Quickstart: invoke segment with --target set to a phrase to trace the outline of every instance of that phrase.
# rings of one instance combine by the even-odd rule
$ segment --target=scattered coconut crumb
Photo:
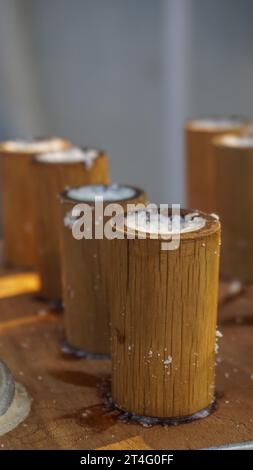
[[[38,376],[37,378],[40,382],[41,381],[43,380],[42,376]]]
[[[75,292],[72,288],[72,290],[70,290],[70,295],[69,293],[70,299],[76,298],[75,297]]]
[[[170,355],[167,357],[168,358],[163,361],[165,365],[168,365],[172,363],[172,358]]]
[[[251,380],[253,380],[253,374],[250,375]]]
[[[226,373],[224,374],[225,378],[229,378],[230,374],[228,372],[224,372]]]
[[[37,313],[38,315],[44,317],[42,316],[46,316],[48,313],[49,312],[45,309],[39,309]]]
[[[231,282],[228,287],[228,294],[234,296],[232,295],[237,295],[242,289],[242,285],[241,281],[237,280],[235,280]]]
[[[223,334],[218,330],[216,330],[216,340],[214,348],[215,354],[218,354],[219,350],[218,338],[224,337],[223,336]]]

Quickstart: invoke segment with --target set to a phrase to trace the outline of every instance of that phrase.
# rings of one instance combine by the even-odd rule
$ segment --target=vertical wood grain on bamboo
[[[251,139],[251,145],[241,147],[240,145],[231,145],[225,141],[225,137],[214,140],[214,157],[217,170],[216,178],[217,204],[217,211],[221,219],[222,227],[221,271],[221,275],[229,279],[237,279],[243,281],[253,281],[253,260],[252,256],[253,238],[253,219],[252,215],[253,199],[252,183],[253,167],[253,139]]]
[[[134,239],[114,240],[113,244],[111,269],[114,289],[114,299],[112,310],[112,400],[119,408],[136,415],[160,418],[175,418],[186,417],[206,408],[213,402],[214,396],[215,343],[218,281],[220,230],[219,222],[206,214],[206,226],[198,231],[181,235],[180,249],[173,251],[161,251],[161,241],[148,238],[146,240]]]
[[[231,133],[236,134],[246,133],[249,128],[249,123],[246,121],[238,121],[237,125],[231,121],[231,125],[223,126],[219,124],[219,119],[217,122],[217,126],[213,125],[209,127],[201,124],[201,122],[192,120],[185,124],[185,146],[186,168],[187,204],[188,207],[193,209],[196,208],[211,213],[215,211],[217,205],[216,196],[215,179],[216,171],[214,163],[212,142],[215,137]]]
[[[79,201],[68,199],[66,192],[61,199],[61,249],[63,276],[64,313],[66,338],[69,345],[75,348],[94,354],[110,355],[110,321],[111,299],[110,285],[111,269],[111,251],[112,241],[105,238],[101,239],[88,239],[76,240],[72,234],[71,228],[65,226],[63,220],[65,217]],[[144,191],[135,188],[136,194],[132,199],[115,201],[113,203],[120,204],[125,210],[128,204],[146,203],[146,195]],[[104,207],[111,202],[106,200]],[[94,207],[94,203],[87,203]],[[109,219],[105,217],[103,223]]]
[[[3,189],[2,194],[3,220],[4,242],[4,260],[7,265],[25,267],[34,267],[36,263],[37,253],[37,247],[34,226],[34,210],[33,205],[36,204],[36,197],[33,190],[33,185],[32,166],[31,162],[36,152],[27,150],[25,151],[12,150],[8,147],[7,142],[1,142],[0,147],[1,179]],[[55,151],[63,149],[71,145],[67,140],[57,139],[58,144],[55,148]],[[54,139],[49,139],[49,143]]]
[[[35,159],[34,166],[34,171],[37,195],[36,194],[37,204],[35,221],[36,223],[36,232],[39,246],[38,267],[38,271],[41,278],[41,296],[45,299],[58,301],[62,299],[61,267],[60,262],[59,218],[59,193],[63,191],[66,187],[97,183],[109,183],[109,161],[108,156],[101,151],[93,162],[91,167],[83,162],[66,163],[49,163]]]

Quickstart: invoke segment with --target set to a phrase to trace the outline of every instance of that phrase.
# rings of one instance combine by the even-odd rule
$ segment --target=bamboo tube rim
[[[220,224],[219,217],[215,214],[207,214],[201,211],[193,211],[188,209],[182,208],[180,211],[180,215],[185,215],[197,212],[199,216],[205,219],[206,223],[202,228],[189,232],[180,232],[180,238],[184,240],[191,240],[195,239],[204,238],[209,235],[214,233],[220,231]],[[127,213],[126,211],[125,213],[117,216],[111,219],[111,223],[114,228],[115,232],[123,233],[127,239],[127,234],[131,235],[131,238],[138,239],[142,239],[138,237],[138,233],[145,234],[146,238],[151,239],[155,241],[163,241],[167,239],[171,239],[172,235],[178,235],[173,233],[165,234],[156,234],[156,238],[152,237],[149,232],[145,232],[135,229],[131,229],[127,227],[123,221],[126,217]],[[116,222],[116,228],[114,227]]]
[[[29,144],[43,143],[48,141],[49,144],[55,141],[55,143],[59,143],[59,146],[56,151],[59,151],[69,147],[71,145],[69,140],[60,137],[54,136],[50,137],[45,136],[41,137],[36,137],[29,139],[12,139],[0,142],[0,155],[27,155],[34,156],[45,153],[52,153],[56,150],[51,150],[44,152],[32,149],[31,147],[29,150]],[[23,142],[28,144],[27,149],[23,148],[24,149],[13,148],[7,147],[19,142]]]
[[[40,153],[35,155],[32,159],[32,163],[38,165],[48,165],[52,167],[66,165],[66,166],[77,165],[82,165],[86,164],[86,160],[72,161],[45,161],[39,158],[44,156],[44,153]],[[80,151],[81,150],[85,152],[91,150],[97,151],[97,155],[94,159],[94,161],[98,161],[97,160],[105,157],[109,158],[108,153],[107,155],[106,151],[100,150],[93,148],[92,149],[87,147],[80,147]],[[60,152],[68,152],[72,147],[68,148],[59,149]],[[52,153],[52,159],[53,157],[55,152],[47,152],[47,154]]]
[[[122,202],[127,202],[131,203],[131,201],[141,198],[139,196],[146,197],[146,192],[141,188],[126,184],[117,183],[113,183],[111,184],[101,184],[87,185],[90,186],[102,186],[106,188],[107,187],[112,185],[113,184],[117,184],[118,186],[125,187],[129,188],[135,191],[135,192],[132,197],[128,198],[111,200],[104,200],[103,202],[109,205],[110,204],[116,204]],[[68,195],[69,191],[71,190],[80,188],[80,186],[76,186],[67,189],[64,191],[60,193],[59,198],[60,196],[60,201],[67,201],[75,203],[85,203],[92,206],[92,207],[95,206],[96,200],[92,201],[85,199],[76,199],[69,196]]]
[[[233,116],[227,116],[212,116],[201,118],[194,118],[187,121],[184,125],[184,130],[201,132],[202,133],[207,133],[207,134],[215,132],[225,132],[233,129],[235,132],[243,126],[250,126],[252,121],[242,116]],[[201,125],[201,123],[209,122],[214,124],[206,125]],[[220,125],[225,122],[226,121],[228,123],[225,125]]]
[[[235,135],[233,133],[229,134],[220,136],[214,138],[212,144],[216,147],[228,148],[234,151],[241,151],[245,152],[246,151],[250,151],[250,153],[253,149],[253,136],[252,134]],[[243,139],[247,139],[252,141],[252,145],[240,145],[239,142],[241,140],[245,140]],[[233,144],[229,142],[228,138],[232,138],[236,140]],[[236,143],[237,139],[238,143]]]

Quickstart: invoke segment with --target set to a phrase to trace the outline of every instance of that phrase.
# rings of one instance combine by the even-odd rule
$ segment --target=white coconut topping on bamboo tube
[[[178,215],[170,216],[150,211],[143,211],[145,210],[128,213],[125,217],[125,225],[128,229],[152,234],[163,235],[167,235],[175,233],[182,233],[193,232],[199,230],[204,227],[206,222],[204,218],[200,216],[198,212],[191,213],[184,215]]]
[[[50,138],[52,139],[24,140],[18,140],[8,141],[1,143],[1,147],[4,151],[21,153],[23,152],[34,153],[53,152],[58,150],[63,147],[65,141],[59,138]]]
[[[240,136],[231,135],[227,135],[220,138],[218,143],[226,146],[233,147],[249,148],[253,148],[253,136],[248,136],[244,135]]]
[[[202,130],[224,130],[232,128],[236,128],[241,125],[242,125],[244,121],[239,118],[234,117],[211,117],[209,118],[197,119],[190,122],[191,127]]]
[[[77,201],[86,201],[90,202],[95,201],[95,197],[103,197],[103,201],[119,201],[126,200],[134,198],[136,194],[136,190],[132,187],[123,185],[115,184],[109,185],[89,185],[81,186],[77,188],[73,188],[68,191],[67,195],[68,197]]]
[[[41,163],[59,164],[83,163],[89,167],[91,167],[93,163],[94,159],[98,157],[99,152],[97,150],[91,149],[84,150],[76,147],[72,147],[67,149],[55,152],[49,153],[45,153],[37,156],[35,160]]]

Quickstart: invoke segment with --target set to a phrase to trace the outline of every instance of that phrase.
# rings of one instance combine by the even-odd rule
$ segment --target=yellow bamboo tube
[[[187,206],[193,209],[196,208],[211,213],[216,211],[216,187],[215,185],[216,171],[214,163],[212,142],[215,137],[232,133],[236,134],[247,133],[249,126],[249,121],[236,118],[208,118],[189,121],[185,126],[185,145],[186,167],[187,205]]]
[[[160,234],[157,239],[152,239],[147,229],[146,239],[138,239],[139,233],[146,233],[136,225],[136,229],[132,231],[134,238],[128,239],[126,225],[117,232],[124,232],[125,239],[113,239],[111,270],[114,293],[114,301],[112,305],[112,401],[117,408],[136,417],[150,417],[152,422],[186,420],[207,416],[214,400],[215,351],[220,233],[220,225],[218,219],[200,212],[196,220],[201,222],[200,227],[188,233],[181,233],[180,245],[178,249],[162,251],[163,241]],[[190,211],[184,211],[180,213],[185,215]]]
[[[106,186],[91,186],[84,188],[78,188],[67,191],[61,195],[61,250],[63,275],[64,312],[66,339],[73,352],[80,355],[92,355],[96,357],[110,354],[110,321],[111,299],[110,283],[111,271],[111,245],[112,241],[105,238],[101,239],[95,239],[94,228],[96,224],[94,197],[101,194],[104,199],[104,210],[112,203],[118,204],[125,210],[128,204],[140,204],[146,202],[146,195],[143,190],[129,186],[115,185]],[[78,240],[73,237],[71,227],[68,222],[73,207],[80,202],[89,204],[94,215],[93,220],[93,239],[82,238]],[[109,217],[103,216],[102,228]]]
[[[33,205],[36,204],[36,197],[34,192],[31,160],[38,153],[59,151],[64,148],[69,147],[70,143],[65,140],[57,138],[45,139],[26,141],[6,141],[0,143],[0,155],[2,187],[3,188],[2,197],[4,241],[4,260],[6,265],[22,267],[34,267],[36,263],[37,253],[37,247],[34,229],[34,210]]]
[[[213,146],[214,152],[215,165],[217,169],[216,176],[217,210],[222,223],[221,275],[225,278],[232,280],[248,281],[253,282],[253,261],[252,257],[253,235],[253,219],[251,215],[253,203],[252,181],[253,167],[253,137],[248,137],[228,135],[220,138],[215,139]]]
[[[37,204],[35,217],[36,231],[39,246],[38,261],[37,267],[41,280],[41,297],[47,300],[57,301],[61,301],[62,297],[59,234],[59,193],[68,187],[78,185],[96,183],[109,183],[109,160],[107,154],[100,151],[89,149],[82,150],[73,148],[55,155],[43,155],[35,157],[34,162],[34,176],[35,176]]]

